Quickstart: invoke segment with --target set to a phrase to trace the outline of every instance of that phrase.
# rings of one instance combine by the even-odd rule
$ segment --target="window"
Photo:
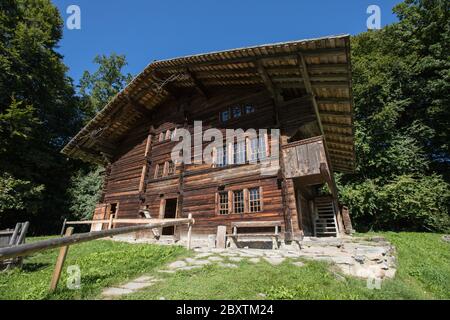
[[[258,156],[259,160],[263,160],[267,158],[267,149],[266,136],[264,135],[260,135],[258,140]]]
[[[173,131],[170,139],[173,140],[175,139],[177,131],[177,129],[174,129]]]
[[[242,113],[241,107],[239,106],[234,106],[232,109],[232,114],[233,118],[237,118],[241,117]]]
[[[165,140],[170,140],[172,136],[172,132],[171,130],[167,130],[165,136]]]
[[[217,149],[217,156],[216,165],[219,167],[224,167],[228,165],[228,155],[227,146],[225,145],[221,148]]]
[[[252,163],[256,163],[258,159],[258,139],[254,139],[250,140],[250,148],[249,161]]]
[[[228,192],[223,192],[219,193],[219,214],[222,215],[228,215],[229,213],[229,198]]]
[[[164,140],[164,132],[161,132],[159,135],[158,141],[161,142]]]
[[[233,213],[237,214],[244,213],[244,191],[242,190],[238,190],[240,191],[234,191],[233,194]]]
[[[252,213],[260,212],[261,210],[261,200],[260,189],[258,188],[251,188],[253,189],[249,189],[249,211]]]
[[[222,111],[221,114],[221,122],[228,122],[226,121],[230,120],[230,111],[228,110],[224,110],[226,111]]]
[[[234,164],[245,164],[246,162],[246,145],[245,141],[241,141],[234,144],[234,155],[233,160],[234,158]]]
[[[155,172],[155,179],[162,178],[164,173],[164,163],[160,163],[162,164],[157,164]]]
[[[167,175],[170,176],[175,174],[175,166],[174,162],[170,161],[168,162],[167,171]]]
[[[255,112],[255,107],[252,105],[245,105],[244,109],[244,113],[246,114],[250,114]]]

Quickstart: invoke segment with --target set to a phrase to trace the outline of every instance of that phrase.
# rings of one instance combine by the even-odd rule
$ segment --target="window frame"
[[[248,203],[249,207],[248,209],[250,214],[259,213],[263,212],[263,203],[262,188],[260,187],[255,187],[253,188],[248,188]],[[257,190],[258,192],[258,200],[252,200],[252,195],[251,191],[253,190]],[[252,201],[255,202],[259,202],[258,206],[253,206],[260,209],[252,212]]]
[[[228,191],[221,191],[216,193],[216,214],[222,216],[227,216],[231,214],[230,205],[230,192]],[[226,201],[222,202],[221,194],[222,195],[226,195]],[[225,209],[227,213],[222,213],[222,211],[225,211]],[[226,210],[225,208],[226,205]]]
[[[222,216],[239,215],[256,214],[264,212],[263,187],[252,187],[250,188],[240,188],[232,189],[225,191],[220,191],[216,192],[216,202],[215,207],[216,215]],[[238,192],[242,192],[243,212],[236,212],[235,208],[236,202],[235,194]],[[259,205],[255,207],[260,209],[256,211],[252,211],[252,207],[251,201],[256,201],[251,199],[251,190],[258,190],[258,197]],[[221,195],[226,195],[228,201],[224,202],[220,202],[222,201]],[[227,210],[227,213],[220,213],[225,210]],[[225,202],[227,209],[224,208]]]

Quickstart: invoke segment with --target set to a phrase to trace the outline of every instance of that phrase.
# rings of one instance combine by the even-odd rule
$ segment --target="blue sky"
[[[381,8],[382,18],[382,26],[397,21],[392,12],[393,6],[402,0],[306,0],[223,0],[219,1],[195,0],[163,0],[52,0],[59,9],[64,20],[68,18],[66,10],[69,5],[78,5],[81,9],[81,30],[70,30],[64,27],[64,35],[58,50],[64,57],[65,64],[70,68],[69,74],[77,83],[84,70],[96,70],[92,60],[98,54],[110,54],[114,52],[126,55],[129,64],[125,71],[136,75],[149,63],[153,61],[187,55],[285,41],[295,40],[340,34],[357,34],[366,30],[367,10],[368,5],[377,5]]]

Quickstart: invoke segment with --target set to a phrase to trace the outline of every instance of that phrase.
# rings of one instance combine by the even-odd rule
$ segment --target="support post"
[[[188,225],[187,243],[187,249],[189,250],[191,249],[191,245],[192,229],[192,225],[190,222]],[[192,214],[189,214],[188,217],[190,219],[192,219]]]
[[[17,240],[17,245],[20,245],[25,243],[26,235],[28,231],[30,223],[30,222],[26,221],[28,222],[22,223],[22,226],[20,234]],[[22,267],[23,263],[23,257],[19,257],[17,260],[17,265],[20,269]]]
[[[17,223],[13,232],[13,234],[9,242],[10,247],[11,246],[16,245],[16,241],[19,234],[20,229],[22,225],[21,223]]]
[[[61,231],[60,236],[62,237],[64,234],[67,221],[67,219],[64,219],[64,220]]]
[[[108,230],[111,230],[113,225],[113,221],[115,216],[116,215],[112,214],[111,213],[108,226]]]
[[[69,246],[64,246],[66,247],[61,247],[60,250],[56,263],[54,271],[52,277],[50,287],[50,292],[52,293],[56,290],[61,274],[61,273],[66,257]],[[71,236],[73,232],[74,228],[70,227],[66,230],[65,235],[66,237]]]

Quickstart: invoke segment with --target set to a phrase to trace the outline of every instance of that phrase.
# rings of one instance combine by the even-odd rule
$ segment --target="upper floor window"
[[[228,157],[228,149],[226,145],[223,146],[223,147],[216,150],[216,158],[215,162],[218,167],[224,167],[228,165],[229,164]]]
[[[223,147],[216,150],[216,154],[214,163],[218,167],[223,167],[234,164],[244,164],[249,163],[256,164],[257,161],[261,161],[267,159],[268,155],[269,146],[268,145],[268,139],[267,135],[261,135],[257,138],[253,139],[246,139],[246,141],[242,141],[236,142],[232,145],[226,145],[225,142]]]
[[[221,121],[222,122],[226,122],[230,120],[230,112],[229,110],[225,110],[220,113]]]
[[[171,140],[175,137],[177,128],[173,129],[171,129],[161,132],[158,136],[158,142],[161,142]]]
[[[176,166],[174,162],[170,161],[165,161],[167,162],[157,164],[155,170],[155,179],[164,178],[162,177],[170,176],[174,175],[176,171]]]
[[[234,164],[245,164],[246,162],[246,145],[245,141],[241,141],[234,144],[234,154],[233,156]]]
[[[235,106],[233,107],[232,108],[232,114],[233,118],[237,118],[241,117],[242,113],[242,111],[241,106]]]
[[[162,178],[164,174],[164,166],[165,164],[163,163],[161,163],[156,165],[155,174],[155,179]]]
[[[167,130],[165,134],[165,140],[170,140],[172,137],[172,130]]]
[[[175,174],[175,163],[173,161],[169,161],[167,165],[167,175],[170,176]]]
[[[250,114],[255,112],[255,107],[252,105],[245,105],[244,108],[244,113],[246,114]]]
[[[254,106],[250,104],[245,104],[247,105],[236,105],[226,109],[220,112],[220,120],[223,124],[224,123],[232,119],[236,119],[241,117],[242,116],[250,114],[255,112],[256,110]]]

